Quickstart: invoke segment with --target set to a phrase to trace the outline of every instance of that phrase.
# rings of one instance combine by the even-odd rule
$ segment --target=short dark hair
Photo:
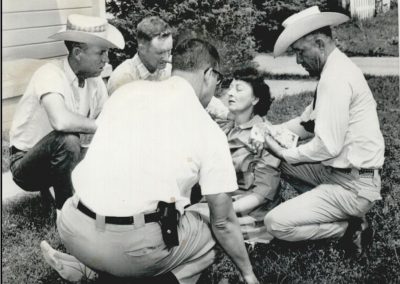
[[[169,25],[163,20],[159,17],[157,16],[151,16],[145,18],[141,20],[137,26],[137,40],[140,41],[150,41],[155,37],[159,36],[162,38],[166,38],[172,35],[171,29]]]
[[[254,96],[259,99],[256,105],[254,105],[254,109],[253,111],[255,115],[265,116],[268,112],[270,108],[272,101],[269,86],[265,83],[264,79],[254,67],[247,66],[236,70],[233,73],[233,78],[236,80],[241,80],[246,82],[251,85],[253,92]]]
[[[211,44],[201,39],[194,38],[184,40],[178,45],[174,49],[172,53],[172,66],[173,70],[193,71],[198,70],[209,67],[215,68],[219,65],[220,59],[217,49]]]
[[[87,48],[87,44],[85,43],[78,42],[72,41],[64,41],[64,43],[69,53],[71,53],[74,47],[79,47],[83,49],[86,49]]]

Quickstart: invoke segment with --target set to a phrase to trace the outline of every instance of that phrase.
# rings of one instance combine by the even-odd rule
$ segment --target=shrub
[[[223,64],[222,68],[225,72],[237,66],[242,62],[248,61],[252,58],[255,51],[255,42],[252,32],[256,23],[264,13],[256,10],[251,0],[165,0],[161,1],[151,0],[126,1],[118,0],[107,0],[107,12],[111,13],[114,17],[111,21],[124,35],[126,42],[126,47],[123,51],[113,50],[110,54],[110,62],[114,67],[127,58],[131,57],[135,54],[137,49],[136,34],[136,27],[139,21],[143,18],[150,15],[158,15],[170,24],[175,29],[174,38],[176,43],[187,37],[196,36],[211,42],[217,47],[220,52]]]
[[[315,5],[319,6],[321,11],[337,9],[337,5],[330,4],[335,1],[323,0],[296,0],[282,1],[260,0],[254,0],[256,8],[264,12],[260,21],[256,24],[254,32],[256,41],[257,41],[260,51],[268,51],[273,50],[273,47],[277,38],[283,29],[281,23],[288,17],[304,9]]]

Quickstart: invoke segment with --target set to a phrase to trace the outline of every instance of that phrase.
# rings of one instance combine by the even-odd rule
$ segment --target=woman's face
[[[257,105],[258,99],[253,95],[253,90],[250,84],[244,81],[240,80],[233,80],[227,93],[228,97],[228,107],[231,113],[236,114],[241,113],[253,108],[256,103]]]

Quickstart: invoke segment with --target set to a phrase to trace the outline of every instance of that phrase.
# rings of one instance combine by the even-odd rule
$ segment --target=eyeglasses
[[[224,75],[218,71],[211,67],[207,68],[204,72],[205,75],[206,71],[207,73],[210,68],[215,75],[216,73],[217,79],[217,85],[220,85],[222,82],[224,78]]]

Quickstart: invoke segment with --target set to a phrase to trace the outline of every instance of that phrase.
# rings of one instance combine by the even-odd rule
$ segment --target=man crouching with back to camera
[[[215,257],[213,233],[217,241],[238,267],[246,283],[259,283],[253,272],[229,193],[237,190],[236,176],[225,135],[204,109],[208,104],[215,91],[219,78],[219,56],[215,47],[199,39],[188,39],[174,49],[172,78],[158,82],[138,81],[127,84],[118,89],[107,102],[97,121],[98,128],[85,158],[73,172],[72,177],[76,194],[65,203],[57,223],[60,236],[68,251],[78,260],[95,271],[123,278],[141,279],[146,283],[195,283],[203,270],[213,263]],[[198,213],[185,211],[185,207],[190,204],[191,189],[198,181],[201,186],[202,194],[206,197],[211,213],[211,229]],[[62,267],[62,253],[53,251],[49,248],[43,251],[48,262],[56,269]]]

